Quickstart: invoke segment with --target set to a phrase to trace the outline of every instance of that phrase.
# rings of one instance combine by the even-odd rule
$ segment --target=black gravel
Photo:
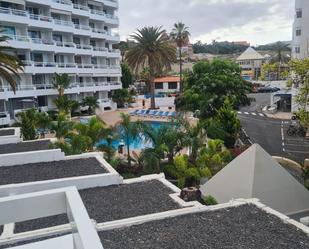
[[[121,219],[165,211],[182,208],[168,196],[174,192],[159,181],[156,180],[139,183],[130,184],[126,185],[112,186],[82,190],[81,189],[80,194],[86,207],[90,217],[100,223],[103,222]]]
[[[13,129],[9,129],[7,130],[0,130],[0,136],[11,136],[15,134],[15,130]]]
[[[64,178],[81,176],[99,174],[106,173],[107,171],[101,165],[99,161],[94,158],[86,158],[82,159],[66,160],[49,162],[37,163],[21,165],[5,167],[0,167],[0,185],[19,183],[31,182],[55,179],[59,179]]]
[[[168,196],[174,192],[159,181],[154,180],[140,183],[118,185],[80,190],[79,192],[86,208],[91,219],[95,220],[99,223],[143,215],[182,208]],[[15,225],[15,233],[35,230],[68,223],[66,215],[59,215],[42,219],[37,219],[29,221],[17,223]]]
[[[48,146],[51,144],[50,141],[46,140],[42,140],[44,141],[25,142],[18,143],[14,144],[10,144],[0,145],[0,154],[14,153],[25,152],[43,150],[47,150],[51,147]]]
[[[47,217],[21,222],[15,223],[15,227],[14,231],[15,233],[19,233],[41,229],[56,226],[66,224],[70,223],[69,222],[67,215],[68,214],[61,214],[63,215],[59,215]]]
[[[3,226],[0,226],[0,237],[3,231]]]
[[[185,248],[234,249],[309,249],[309,237],[303,232],[291,225],[285,224],[278,218],[264,212],[253,206],[246,205],[240,207],[187,215],[163,220],[150,222],[135,226],[103,232],[99,233],[104,249],[181,249]]]

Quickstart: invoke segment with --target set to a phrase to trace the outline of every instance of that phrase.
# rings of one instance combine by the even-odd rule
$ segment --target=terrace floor
[[[49,149],[50,141],[48,140],[37,140],[39,141],[27,142],[22,142],[14,144],[8,144],[0,145],[0,154],[16,153],[25,152],[36,151],[43,150],[47,150]]]
[[[309,248],[309,237],[303,232],[298,230],[294,226],[286,224],[275,216],[268,214],[254,206],[245,205],[243,206],[219,210],[180,216],[157,221],[148,222],[143,224],[108,231],[104,231],[99,233],[104,249],[143,249],[147,248],[156,249],[181,249],[185,248],[224,249],[236,248],[281,249],[305,249]]]
[[[89,175],[102,174],[107,172],[105,168],[103,168],[100,162],[95,158],[82,158],[83,159],[60,160],[62,161],[45,162],[28,164],[4,167],[0,167],[0,185],[32,182],[73,177]]]
[[[0,130],[0,137],[3,136],[13,136],[15,134],[15,130],[13,129],[7,129],[3,130]]]
[[[175,193],[158,180],[153,180],[137,183],[101,187],[81,190],[79,192],[90,217],[92,219],[99,223],[144,215],[182,208],[181,206],[170,198],[169,194]],[[68,223],[66,215],[55,216],[23,222],[15,223],[15,233],[30,231]]]

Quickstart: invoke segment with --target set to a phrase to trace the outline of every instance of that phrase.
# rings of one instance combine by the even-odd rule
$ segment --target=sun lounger
[[[150,112],[149,110],[148,116],[154,116],[154,114],[158,111],[151,110]]]
[[[138,111],[136,115],[139,116],[145,115],[143,114],[147,111],[145,110],[141,110],[139,111]]]
[[[135,116],[139,111],[140,110],[135,110],[135,111],[128,113],[132,116]]]
[[[157,113],[153,115],[156,117],[158,118],[165,112],[161,111],[157,111]]]
[[[168,117],[169,113],[170,112],[165,112],[160,116],[163,118],[164,118]]]

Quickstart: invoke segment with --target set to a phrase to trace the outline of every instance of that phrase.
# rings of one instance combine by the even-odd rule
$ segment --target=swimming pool
[[[131,141],[130,142],[130,149],[133,150],[142,150],[146,148],[151,148],[152,146],[152,142],[146,140],[142,135],[140,139],[135,139]],[[167,123],[153,121],[151,122],[144,122],[149,125],[150,125],[152,129],[158,129],[162,127],[163,126],[167,125]],[[112,144],[113,148],[117,150],[120,144],[122,144],[126,145],[125,142],[126,141],[119,140],[118,141],[114,141]],[[106,140],[102,140],[98,145],[102,145],[106,144]],[[119,132],[121,132],[120,130]]]

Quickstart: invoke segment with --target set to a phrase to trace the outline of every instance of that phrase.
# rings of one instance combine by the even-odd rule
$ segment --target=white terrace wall
[[[55,155],[56,160],[52,160],[52,156],[45,156],[49,153],[57,151],[58,150],[49,150],[48,153],[42,152],[41,156],[41,160],[34,159],[31,161],[41,162],[78,159],[89,158],[95,158],[99,161],[102,166],[108,173],[67,178],[49,180],[26,183],[12,184],[0,186],[0,197],[3,197],[12,195],[28,193],[59,188],[74,186],[78,189],[92,188],[113,185],[117,185],[123,183],[123,178],[119,175],[117,171],[110,166],[103,158],[102,153],[90,153],[66,157],[62,154]],[[6,154],[7,158],[6,159],[7,161],[14,160],[20,164],[21,156],[19,155],[17,159],[14,154]],[[22,165],[29,162],[24,159]],[[13,163],[10,163],[10,167],[14,165]],[[39,152],[32,152],[32,155]],[[2,160],[0,156],[0,161]]]
[[[20,128],[4,128],[0,130],[10,130],[14,129],[15,130],[15,134],[14,135],[4,136],[0,136],[0,145],[7,144],[18,143],[22,141],[21,136],[20,138],[21,133],[20,132]]]

